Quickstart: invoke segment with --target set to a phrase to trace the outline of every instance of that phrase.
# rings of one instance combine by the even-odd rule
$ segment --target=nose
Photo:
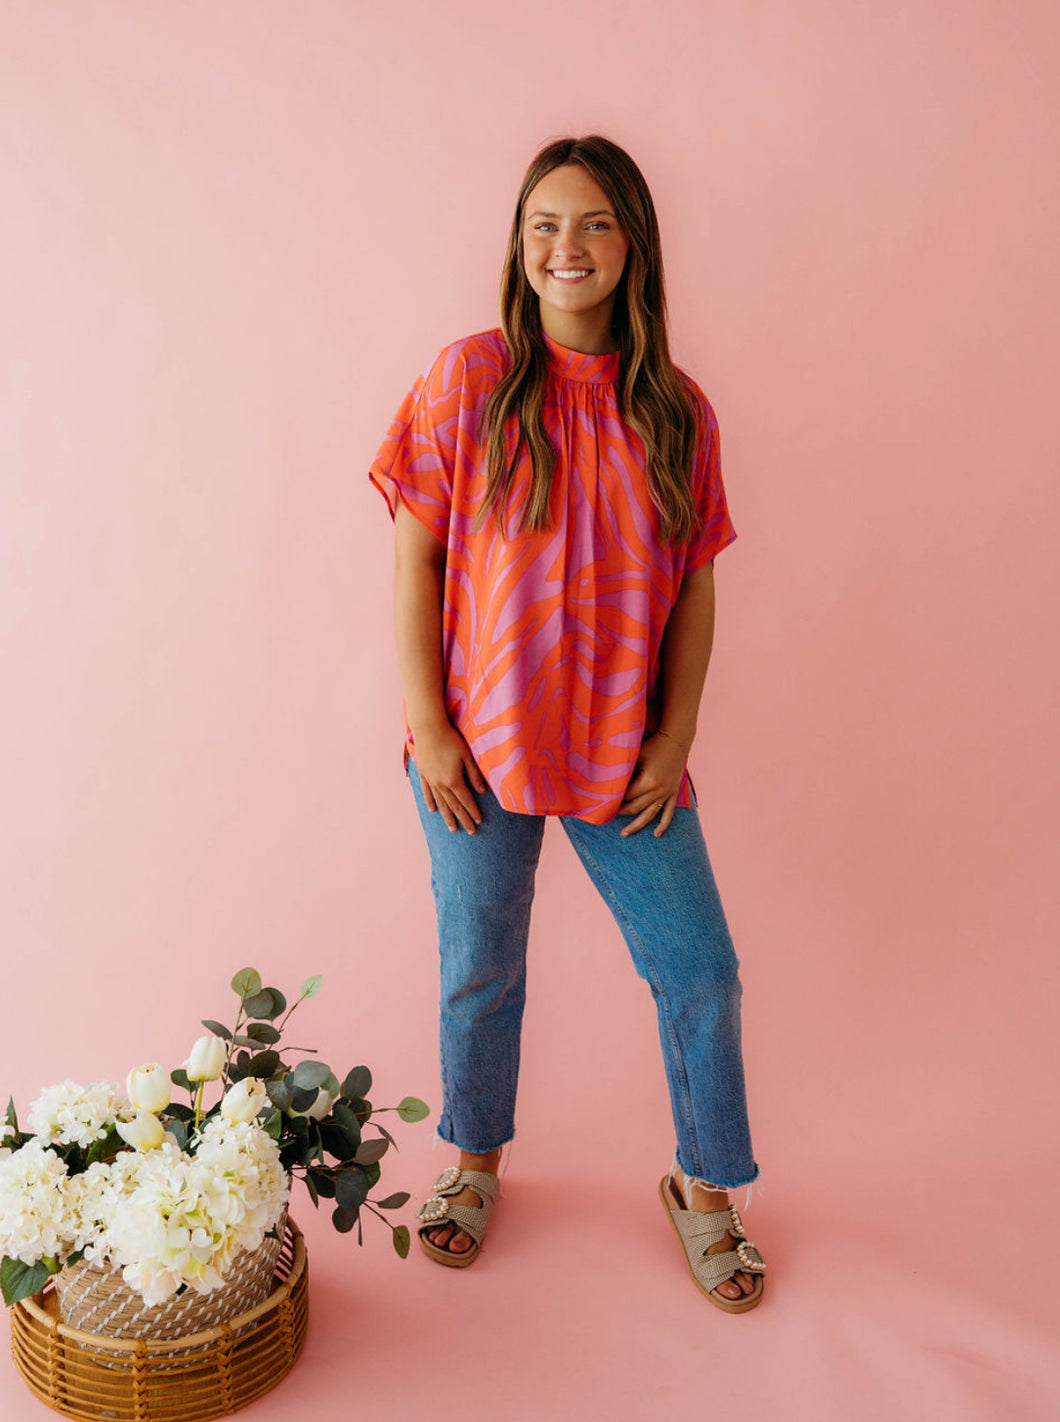
[[[584,250],[584,245],[580,242],[577,232],[568,232],[564,234],[560,232],[555,236],[554,254],[558,258],[580,257]]]

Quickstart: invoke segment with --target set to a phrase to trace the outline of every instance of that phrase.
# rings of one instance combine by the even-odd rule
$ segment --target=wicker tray
[[[77,1330],[61,1323],[53,1286],[10,1307],[12,1352],[16,1366],[32,1392],[61,1415],[93,1422],[105,1418],[123,1422],[202,1422],[235,1411],[269,1391],[291,1370],[303,1346],[308,1321],[308,1264],[302,1231],[288,1218],[272,1293],[261,1303],[221,1325],[172,1342],[120,1339]]]

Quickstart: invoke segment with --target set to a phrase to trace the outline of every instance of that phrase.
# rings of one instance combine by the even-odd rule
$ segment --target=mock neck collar
[[[617,351],[597,354],[580,352],[564,346],[542,331],[545,342],[549,352],[551,365],[558,375],[564,378],[591,383],[616,383],[619,375],[621,353]]]

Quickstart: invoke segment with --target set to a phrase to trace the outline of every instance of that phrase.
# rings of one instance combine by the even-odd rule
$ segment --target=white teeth
[[[590,274],[589,269],[582,269],[576,270],[572,269],[570,270],[554,270],[550,273],[552,276],[561,280],[566,280],[578,278]]]

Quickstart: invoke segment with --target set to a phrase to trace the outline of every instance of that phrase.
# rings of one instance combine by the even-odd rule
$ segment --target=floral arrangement
[[[125,1282],[152,1305],[188,1288],[207,1294],[220,1286],[231,1258],[275,1235],[295,1176],[300,1174],[313,1202],[334,1199],[333,1224],[343,1234],[356,1227],[362,1244],[361,1211],[367,1209],[388,1224],[397,1253],[408,1256],[409,1228],[391,1225],[379,1211],[400,1208],[410,1197],[404,1191],[370,1203],[368,1196],[380,1178],[380,1159],[395,1141],[373,1115],[391,1109],[407,1122],[425,1119],[430,1109],[416,1097],[405,1097],[397,1107],[377,1108],[366,1098],[373,1078],[366,1066],[355,1066],[342,1082],[311,1048],[290,1048],[302,1058],[293,1064],[285,1059],[281,1035],[294,1009],[321,989],[321,976],[307,978],[291,1008],[280,990],[264,986],[256,970],[246,967],[231,980],[240,1003],[232,1028],[210,1019],[182,1066],[168,1073],[155,1061],[131,1069],[124,1090],[109,1081],[83,1086],[69,1080],[45,1089],[31,1105],[24,1133],[11,1101],[0,1134],[0,1287],[9,1305],[40,1290],[49,1276],[83,1258],[121,1270]],[[203,1098],[208,1083],[218,1083],[222,1095],[207,1110]],[[189,1093],[188,1105],[171,1100],[174,1086]],[[377,1134],[364,1134],[369,1121]]]

